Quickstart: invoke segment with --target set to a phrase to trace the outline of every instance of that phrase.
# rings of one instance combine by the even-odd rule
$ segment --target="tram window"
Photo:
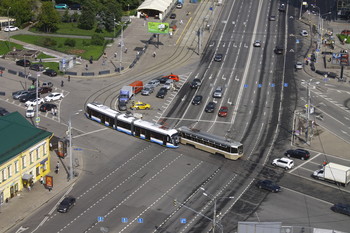
[[[130,130],[131,129],[131,125],[129,123],[121,121],[117,121],[117,126],[120,127]]]

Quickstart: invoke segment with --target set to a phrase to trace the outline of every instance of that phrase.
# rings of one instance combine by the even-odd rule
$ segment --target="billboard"
[[[168,34],[169,32],[169,23],[155,22],[148,22],[148,32],[155,34]]]

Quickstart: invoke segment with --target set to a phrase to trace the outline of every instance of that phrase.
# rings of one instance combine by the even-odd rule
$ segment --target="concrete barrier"
[[[100,72],[97,74],[101,75],[106,74],[110,74],[110,70],[106,70],[102,71],[98,71]]]
[[[64,75],[72,75],[76,76],[77,74],[77,72],[73,72],[69,71],[64,73],[66,74]]]
[[[96,74],[93,72],[82,72],[82,76],[93,76]]]
[[[17,75],[17,71],[11,70],[9,68],[8,73],[12,74]]]

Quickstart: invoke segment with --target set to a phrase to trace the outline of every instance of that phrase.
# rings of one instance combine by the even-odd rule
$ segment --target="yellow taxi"
[[[146,110],[151,108],[151,106],[152,105],[141,102],[136,102],[132,104],[131,109],[135,109],[137,110],[142,109],[142,110],[146,109]]]

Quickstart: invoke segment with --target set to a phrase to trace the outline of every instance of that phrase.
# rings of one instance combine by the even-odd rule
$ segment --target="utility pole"
[[[11,51],[10,40],[10,29],[8,28],[8,46]],[[10,26],[10,22],[9,11],[11,8],[10,6],[7,11],[8,21],[8,27]]]
[[[35,121],[36,123],[36,127],[40,126],[39,125],[40,119],[38,115],[38,111],[39,105],[38,101],[39,95],[38,91],[39,87],[39,80],[40,74],[38,71],[36,79],[36,117]]]
[[[72,180],[74,177],[74,172],[73,161],[72,144],[72,126],[71,121],[72,115],[77,115],[83,110],[78,110],[78,111],[72,114],[71,113],[69,117],[68,128],[69,144],[69,151],[70,163],[69,176],[69,180]]]

